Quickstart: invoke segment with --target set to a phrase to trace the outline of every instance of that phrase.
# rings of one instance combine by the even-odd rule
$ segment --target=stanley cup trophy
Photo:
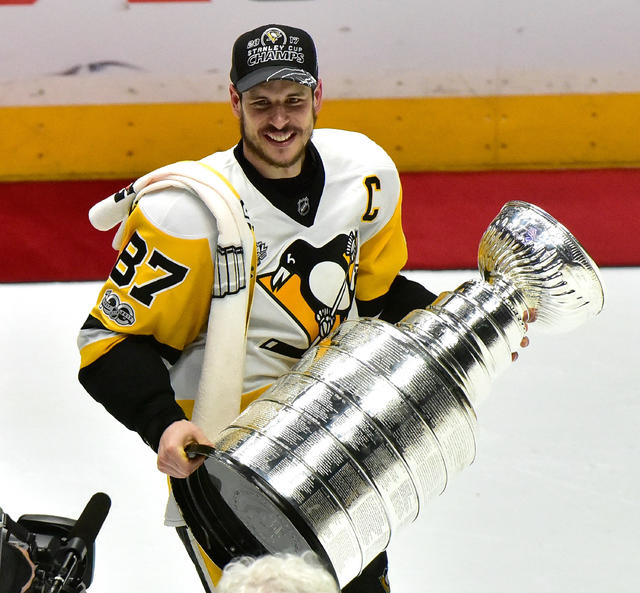
[[[174,494],[185,519],[202,548],[220,565],[239,554],[316,551],[333,571],[342,589],[388,546],[393,531],[414,521],[427,501],[443,492],[451,477],[473,462],[476,450],[476,408],[488,392],[492,379],[507,368],[526,331],[523,314],[534,309],[537,327],[555,332],[569,331],[599,313],[603,306],[603,289],[597,266],[568,230],[537,206],[517,201],[506,203],[483,236],[479,248],[479,267],[482,278],[465,282],[453,292],[443,293],[430,307],[413,311],[395,325],[371,318],[344,322],[336,332],[312,348],[220,434],[213,448],[197,446],[193,450],[208,457],[200,469],[185,480],[172,480]]]

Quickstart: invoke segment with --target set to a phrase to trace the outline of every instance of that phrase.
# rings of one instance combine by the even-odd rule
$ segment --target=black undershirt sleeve
[[[399,274],[394,280],[387,293],[376,299],[369,301],[357,301],[358,311],[361,316],[370,317],[378,316],[379,319],[392,323],[399,321],[410,312],[416,309],[424,308],[431,304],[437,297],[422,285]]]
[[[149,340],[142,336],[129,336],[91,364],[81,369],[78,376],[80,382],[89,394],[113,416],[128,428],[138,433],[147,444],[157,452],[161,435],[168,426],[175,421],[186,419],[184,412],[176,402],[170,380],[169,373],[160,355]]]

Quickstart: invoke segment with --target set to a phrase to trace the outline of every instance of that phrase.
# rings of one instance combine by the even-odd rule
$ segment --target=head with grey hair
[[[216,589],[216,593],[339,593],[339,588],[334,578],[324,567],[314,553],[306,552],[300,555],[292,554],[278,554],[263,556],[258,558],[244,557],[235,559],[224,568],[221,579]]]

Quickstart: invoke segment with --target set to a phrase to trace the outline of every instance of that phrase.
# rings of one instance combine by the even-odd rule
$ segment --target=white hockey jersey
[[[401,186],[395,165],[381,148],[362,134],[321,128],[313,132],[312,141],[321,158],[325,176],[321,198],[312,224],[302,224],[274,205],[250,181],[231,149],[206,157],[201,161],[224,176],[240,195],[247,218],[254,230],[257,247],[256,279],[248,329],[243,392],[243,408],[296,362],[309,345],[324,337],[349,316],[355,315],[355,299],[370,301],[385,294],[406,261],[407,251],[401,224]],[[125,226],[123,248],[91,314],[101,326],[83,329],[79,338],[82,366],[89,365],[130,334],[152,336],[167,361],[176,398],[190,418],[202,363],[209,307],[219,281],[215,267],[217,230],[215,220],[194,194],[169,188],[143,196],[132,211]],[[296,206],[300,213],[308,206],[303,195]]]

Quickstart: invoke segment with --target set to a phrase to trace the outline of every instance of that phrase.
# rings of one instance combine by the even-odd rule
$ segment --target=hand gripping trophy
[[[202,447],[197,451],[209,458],[189,479],[172,481],[174,493],[186,521],[203,549],[222,565],[237,554],[316,551],[333,570],[341,588],[354,579],[367,564],[388,546],[392,532],[414,521],[427,501],[443,492],[452,476],[473,462],[476,449],[476,408],[487,394],[492,380],[510,365],[512,355],[525,335],[524,312],[535,310],[539,329],[565,333],[597,315],[603,307],[603,288],[597,266],[568,230],[543,210],[526,202],[507,202],[481,238],[478,261],[481,279],[466,281],[453,292],[443,293],[430,307],[413,311],[395,325],[371,318],[344,322],[336,332],[308,351],[296,365],[220,433],[214,448]]]

